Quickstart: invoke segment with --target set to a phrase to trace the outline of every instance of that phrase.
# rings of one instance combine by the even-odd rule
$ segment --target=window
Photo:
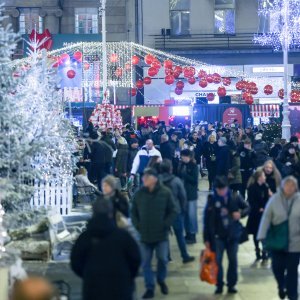
[[[260,13],[259,16],[259,33],[277,32],[281,30],[282,22],[282,16],[280,11],[278,10],[270,10],[269,14]],[[271,9],[273,6],[273,1],[275,0],[265,0],[260,3],[259,10],[267,9]]]
[[[186,35],[190,34],[190,0],[170,0],[170,14],[171,34],[174,35]]]
[[[78,34],[97,34],[98,32],[98,12],[97,8],[75,8],[75,33]]]
[[[19,22],[19,30],[21,34],[26,34],[31,33],[32,29],[36,29],[37,32],[42,33],[43,31],[43,21],[42,17],[39,16],[39,8],[20,8],[19,11],[20,11]]]
[[[215,34],[235,34],[235,0],[215,0]]]

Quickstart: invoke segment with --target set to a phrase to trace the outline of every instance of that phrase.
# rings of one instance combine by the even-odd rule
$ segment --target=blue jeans
[[[186,242],[184,236],[184,214],[180,213],[182,214],[178,214],[172,225],[176,238],[178,246],[180,250],[181,256],[183,260],[189,257],[186,246]]]
[[[197,212],[198,214],[198,206],[197,208],[198,201],[196,200],[192,200],[194,201],[188,201],[188,208],[186,212],[185,213],[185,230],[187,234],[197,234],[198,232],[198,217]]]
[[[279,290],[287,290],[288,299],[293,300],[298,300],[298,268],[300,256],[300,253],[294,253],[282,252],[272,251],[272,267],[273,273],[277,282]]]
[[[160,242],[151,244],[141,243],[142,260],[142,265],[144,277],[145,285],[147,290],[155,290],[155,285],[154,274],[151,265],[154,251],[156,252],[157,264],[157,270],[156,275],[158,283],[164,282],[167,276],[168,255],[169,251],[169,245],[168,240]]]
[[[239,243],[237,242],[239,241],[230,241],[216,238],[216,251],[218,270],[217,287],[222,289],[224,284],[223,279],[224,275],[223,274],[223,255],[225,250],[226,250],[229,263],[227,273],[227,285],[229,288],[233,288],[237,284],[238,278],[238,260],[237,256]]]

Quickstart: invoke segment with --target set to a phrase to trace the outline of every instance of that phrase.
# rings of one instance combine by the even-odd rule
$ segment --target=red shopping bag
[[[200,277],[201,281],[203,281],[213,285],[217,285],[217,280],[218,268],[216,260],[216,254],[209,249],[207,248],[201,252],[200,261]]]

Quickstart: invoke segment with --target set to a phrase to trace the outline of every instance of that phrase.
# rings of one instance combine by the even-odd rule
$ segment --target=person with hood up
[[[141,257],[138,245],[128,232],[122,229],[118,229],[114,221],[113,212],[113,208],[110,202],[98,201],[93,208],[93,215],[87,226],[87,230],[80,235],[72,250],[71,257],[71,266],[73,271],[83,280],[82,297],[83,300],[105,299],[114,300],[133,300],[134,286],[134,281],[138,274],[139,267],[141,262]]]
[[[227,144],[227,138],[225,137],[220,137],[218,141],[218,148],[216,158],[216,176],[223,176],[228,177],[228,175],[230,167],[230,163],[231,157],[229,148]]]
[[[121,136],[116,136],[117,152],[115,160],[115,172],[117,177],[120,178],[121,186],[122,189],[125,189],[127,184],[127,178],[126,176],[127,172],[128,150],[128,146],[127,142],[125,138]]]

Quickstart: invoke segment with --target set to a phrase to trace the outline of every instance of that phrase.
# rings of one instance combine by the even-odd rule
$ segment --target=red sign
[[[29,36],[30,41],[34,41],[36,39],[37,42],[40,43],[38,49],[44,49],[49,50],[51,49],[53,44],[52,37],[48,29],[44,30],[44,32],[40,34],[38,33],[33,29],[30,35]]]
[[[239,124],[242,124],[243,120],[242,113],[239,108],[234,107],[230,107],[226,109],[223,114],[223,123],[232,124],[236,118]]]

